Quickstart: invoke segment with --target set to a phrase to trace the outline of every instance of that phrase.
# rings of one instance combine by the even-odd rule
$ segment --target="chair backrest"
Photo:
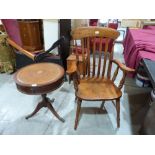
[[[74,41],[75,46],[79,46],[79,44],[81,44],[82,52],[81,57],[78,57],[81,55],[77,52],[77,49],[75,53],[76,53],[77,66],[80,66],[78,65],[79,61],[79,58],[81,59],[82,56],[83,74],[79,77],[84,78],[105,77],[103,78],[107,77],[110,78],[111,64],[109,60],[111,60],[113,57],[113,52],[114,42],[117,38],[119,36],[119,32],[115,30],[110,28],[100,27],[80,27],[82,28],[78,28],[72,31],[72,38]],[[112,40],[113,45],[111,51],[108,51],[109,42],[110,44]],[[90,39],[93,40],[93,47],[91,50],[90,45]],[[99,49],[97,48],[96,43],[96,39],[100,40],[99,41]],[[103,48],[102,49],[103,40],[105,44],[104,49],[104,51],[102,50]],[[106,75],[106,71],[107,69],[107,73]]]
[[[118,19],[112,19],[114,20],[109,20],[107,26],[110,28],[116,29],[117,31],[118,25]]]
[[[97,26],[98,24],[98,19],[89,19],[89,26]]]
[[[116,29],[116,31],[118,27],[118,23],[108,23],[108,27],[111,28]]]

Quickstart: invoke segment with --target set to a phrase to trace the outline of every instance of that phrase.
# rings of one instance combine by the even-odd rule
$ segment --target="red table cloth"
[[[123,44],[124,46],[124,56],[125,62],[127,66],[135,69],[137,68],[139,63],[141,60],[141,59],[145,58],[153,60],[155,60],[155,29],[128,29],[128,31],[125,39]],[[135,74],[131,75],[129,75],[133,77],[134,75]]]

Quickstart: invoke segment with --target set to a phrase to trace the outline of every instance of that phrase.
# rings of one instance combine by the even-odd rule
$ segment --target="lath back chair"
[[[82,54],[83,72],[79,74],[78,62],[79,64],[79,53],[75,51],[76,55],[76,65],[73,66],[68,69],[67,72],[69,75],[73,74],[73,79],[75,91],[75,94],[77,102],[77,107],[75,123],[74,129],[77,129],[78,122],[81,106],[82,100],[91,101],[103,101],[102,106],[104,105],[104,101],[109,100],[116,101],[115,105],[117,113],[117,127],[120,127],[120,98],[122,95],[121,89],[124,83],[127,72],[133,72],[134,70],[129,68],[122,64],[117,60],[113,60],[113,56],[114,42],[117,38],[119,36],[119,32],[116,30],[110,28],[100,27],[81,27],[83,28],[78,28],[72,31],[72,38],[76,44],[77,40],[81,42]],[[123,74],[123,76],[120,81],[118,86],[116,86],[114,82],[117,76],[119,70],[122,70]],[[116,69],[113,75],[114,76],[111,76],[111,72],[112,66],[113,63],[117,65]],[[99,43],[99,49],[96,45],[96,38],[99,38],[100,42]],[[93,38],[93,48],[94,49],[90,48],[90,39],[92,40]],[[111,41],[113,42],[110,52],[108,46]],[[103,40],[105,41],[105,46],[103,51],[102,44]],[[88,58],[86,60],[85,57],[85,53],[87,53]]]

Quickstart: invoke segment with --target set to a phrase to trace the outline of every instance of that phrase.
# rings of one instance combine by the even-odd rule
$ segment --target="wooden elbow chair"
[[[69,75],[73,75],[73,79],[75,91],[75,94],[77,102],[77,107],[75,123],[74,129],[77,129],[79,117],[81,106],[82,100],[91,101],[102,101],[103,105],[105,101],[109,100],[116,101],[115,108],[116,106],[117,116],[117,126],[119,129],[120,125],[120,99],[122,95],[121,89],[124,83],[127,72],[134,72],[134,69],[129,68],[122,64],[117,60],[113,60],[113,52],[114,42],[117,38],[119,36],[119,32],[116,30],[110,28],[100,27],[84,27],[82,28],[78,28],[72,31],[72,37],[75,42],[80,40],[81,42],[82,54],[82,61],[80,63],[82,63],[83,69],[83,73],[79,72],[79,53],[77,51],[76,54],[76,62],[72,67],[68,68],[67,72]],[[123,73],[123,76],[120,81],[118,86],[116,86],[114,82],[120,69]],[[111,76],[112,64],[116,64],[116,69],[112,77]],[[90,48],[90,38],[92,39],[93,37],[93,50],[91,55]],[[109,45],[111,39],[113,42],[113,46],[110,52],[109,49],[108,47]],[[105,47],[104,51],[102,51],[102,39],[105,39]],[[97,48],[96,43],[96,38],[100,40],[99,45],[99,49]],[[85,52],[87,53],[88,57],[89,58],[85,59]]]
[[[63,63],[63,55],[64,53],[60,51],[58,51],[58,55],[57,55],[50,53],[51,51],[57,47],[62,45],[63,44],[65,39],[63,35],[62,37],[55,42],[53,44],[48,50],[40,52],[31,52],[26,50],[19,45],[10,38],[7,38],[7,41],[11,46],[12,47],[17,50],[18,50],[19,54],[19,55],[16,55],[16,59],[18,59],[18,61],[22,61],[21,62],[26,65],[16,64],[16,68],[19,69],[24,66],[30,64],[40,62],[51,62],[59,64],[63,66],[64,68]],[[25,61],[28,61],[26,62],[22,62],[23,61],[23,57],[21,55],[20,57],[21,53],[24,57]]]

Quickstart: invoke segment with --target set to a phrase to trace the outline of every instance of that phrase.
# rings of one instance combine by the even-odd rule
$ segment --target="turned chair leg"
[[[104,107],[105,101],[102,101],[100,108],[101,109],[105,108]]]
[[[118,99],[116,100],[116,104],[117,118],[117,128],[121,127],[120,126],[120,99]]]
[[[69,77],[69,84],[70,84],[72,79],[72,75],[67,76]]]
[[[77,101],[77,106],[76,115],[74,128],[76,131],[78,124],[79,120],[79,116],[81,108],[81,102],[83,101],[78,98]]]
[[[75,96],[75,104],[77,100],[77,96]]]

